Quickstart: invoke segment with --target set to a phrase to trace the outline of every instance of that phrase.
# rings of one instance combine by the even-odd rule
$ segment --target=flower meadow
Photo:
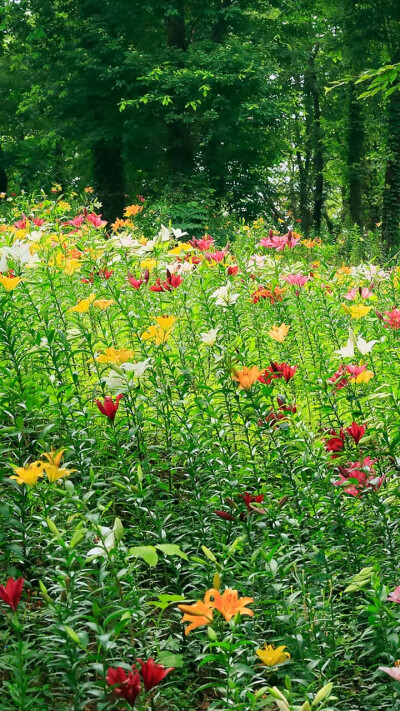
[[[147,204],[142,198],[111,225],[104,220],[89,187],[83,195],[64,196],[55,190],[51,195],[2,197],[0,208],[0,366],[1,370],[0,633],[1,709],[99,711],[130,708],[163,711],[219,710],[340,711],[400,709],[400,568],[398,561],[400,402],[400,270],[394,265],[345,261],[342,240],[304,239],[299,231],[272,229],[260,219],[249,225],[231,223],[231,237],[222,244],[205,230],[195,236],[171,225],[139,223]]]

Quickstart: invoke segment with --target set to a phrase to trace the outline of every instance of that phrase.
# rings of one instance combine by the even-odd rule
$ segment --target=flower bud
[[[323,687],[319,690],[312,703],[313,707],[322,702],[325,698],[329,697],[332,691],[333,687],[333,683],[329,682]]]

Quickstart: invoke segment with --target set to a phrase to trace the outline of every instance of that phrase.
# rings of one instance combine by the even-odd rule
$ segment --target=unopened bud
[[[312,706],[315,706],[323,701],[324,699],[329,697],[332,691],[333,687],[333,683],[329,682],[323,687],[319,690],[312,703]]]

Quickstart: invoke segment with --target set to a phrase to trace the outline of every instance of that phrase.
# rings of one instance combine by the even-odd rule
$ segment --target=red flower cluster
[[[400,311],[397,307],[391,311],[385,311],[385,316],[382,318],[385,322],[384,327],[389,328],[397,331],[400,327]]]
[[[277,424],[282,421],[286,421],[288,413],[293,413],[294,415],[297,411],[297,408],[295,404],[291,405],[287,404],[281,397],[277,397],[278,411],[272,410],[267,416],[264,420],[259,420],[258,424],[261,426],[267,424],[273,426]]]
[[[143,283],[148,283],[150,274],[148,269],[146,269],[143,275],[143,276],[138,279],[135,278],[132,274],[128,272],[128,280],[131,286],[136,290],[140,288]]]
[[[333,452],[332,459],[338,456],[336,453],[344,451],[346,432],[354,441],[357,446],[367,430],[365,425],[359,425],[354,422],[344,431],[342,427],[338,433],[333,429],[331,429],[328,434],[332,436],[324,442],[324,446],[327,451]]]
[[[225,250],[219,250],[212,253],[207,252],[203,255],[207,261],[213,261],[217,263],[218,263],[222,262],[225,258],[228,250],[224,249]]]
[[[269,299],[272,306],[277,302],[282,301],[282,295],[285,290],[277,286],[274,287],[274,289],[262,286],[260,286],[252,295],[252,302],[257,304],[260,299]]]
[[[284,379],[287,383],[293,378],[297,370],[298,366],[291,366],[285,363],[278,364],[278,363],[271,361],[270,365],[258,379],[261,383],[265,384],[269,384],[275,379]]]
[[[150,291],[157,292],[161,292],[170,291],[178,287],[182,282],[182,277],[178,276],[179,275],[171,274],[167,269],[167,279],[161,283],[160,278],[157,279],[155,284],[149,287]]]
[[[113,270],[110,270],[106,268],[102,268],[104,269],[99,269],[96,274],[90,273],[90,274],[87,278],[83,278],[82,277],[81,282],[86,284],[95,282],[94,281],[96,276],[101,278],[102,279],[107,280],[111,277],[114,272]]]
[[[21,577],[16,579],[9,577],[5,586],[0,584],[0,598],[15,612],[20,602],[22,591],[25,580]]]
[[[167,668],[156,663],[153,658],[149,658],[146,662],[140,659],[135,660],[140,666],[139,671],[135,663],[132,666],[132,671],[127,672],[121,667],[114,668],[110,667],[107,672],[106,680],[108,685],[113,687],[114,696],[125,699],[133,708],[137,697],[141,691],[141,680],[143,681],[143,685],[146,692],[150,691],[162,681],[175,668]]]
[[[245,519],[247,515],[254,513],[254,511],[258,511],[257,507],[251,506],[255,503],[260,503],[264,501],[264,495],[252,495],[246,491],[244,494],[241,493],[237,496],[242,499],[246,507],[247,512],[240,512],[238,517],[242,520]],[[236,520],[236,516],[235,516],[230,513],[223,510],[215,510],[214,513],[220,518],[225,520],[234,521]],[[237,509],[237,505],[232,499],[228,498],[226,502],[231,505],[232,508]],[[260,513],[265,513],[265,511],[261,509]]]
[[[339,466],[340,479],[333,484],[337,486],[344,486],[344,491],[348,494],[354,497],[360,497],[364,489],[370,489],[377,491],[381,486],[384,480],[385,476],[378,476],[373,466],[377,460],[366,457],[358,461],[349,463],[346,467]]]
[[[262,246],[276,249],[276,251],[283,251],[286,247],[290,249],[294,248],[299,242],[301,238],[294,237],[292,230],[289,230],[287,234],[282,236],[276,235],[275,236],[271,228],[270,228],[268,238],[262,238],[259,243],[261,247]]]
[[[211,236],[206,234],[200,239],[192,238],[189,242],[193,247],[198,249],[201,251],[206,251],[210,249],[210,248],[214,246],[214,240]]]
[[[105,396],[103,403],[100,400],[96,399],[95,402],[100,412],[108,418],[112,423],[115,419],[116,413],[119,407],[119,401],[123,398],[123,394],[120,394],[116,397],[115,404],[110,396]]]

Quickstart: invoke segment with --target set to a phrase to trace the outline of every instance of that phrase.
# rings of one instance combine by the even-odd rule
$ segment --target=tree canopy
[[[372,230],[380,222],[387,244],[397,243],[400,214],[400,32],[400,6],[396,0],[337,1],[334,5],[322,0],[146,0],[142,2],[122,0],[63,0],[3,0],[1,29],[0,82],[3,97],[0,121],[0,188],[46,189],[55,181],[73,185],[92,184],[97,191],[107,218],[121,214],[126,198],[139,194],[174,197],[193,194],[208,196],[247,217],[262,213],[284,219],[301,220],[304,232],[334,229],[338,222]]]

